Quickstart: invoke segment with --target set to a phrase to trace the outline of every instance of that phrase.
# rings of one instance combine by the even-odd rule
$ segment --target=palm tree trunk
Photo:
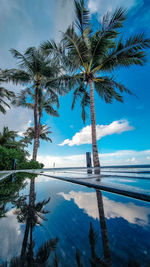
[[[100,167],[100,163],[99,160],[97,144],[96,131],[96,127],[95,110],[94,98],[93,81],[91,80],[89,80],[90,92],[90,103],[91,119],[91,123],[92,139],[92,145],[93,157],[93,161],[94,167]],[[100,174],[100,169],[99,169],[95,171],[96,174]]]
[[[21,252],[20,258],[21,262],[21,266],[25,266],[24,265],[25,260],[26,252],[27,245],[29,232],[30,226],[30,224],[29,217],[26,222],[26,226],[23,240]]]
[[[103,203],[102,194],[100,190],[96,190],[97,201],[99,216],[101,230],[102,240],[104,255],[104,259],[107,267],[108,265],[108,267],[112,266],[111,258],[111,254],[109,244],[108,234],[107,229],[105,218],[104,209]]]
[[[39,143],[38,132],[38,122],[37,118],[38,114],[38,86],[35,90],[35,96],[34,111],[34,124],[35,132],[34,130],[35,134],[34,139],[33,154],[33,160],[36,161],[37,156],[37,152]]]
[[[31,222],[30,231],[30,241],[29,245],[28,258],[28,265],[30,266],[34,266],[34,255],[33,248],[34,250],[33,237],[33,226]]]
[[[30,207],[34,207],[35,199],[35,178],[31,178],[30,184],[30,188],[29,201],[29,205]]]

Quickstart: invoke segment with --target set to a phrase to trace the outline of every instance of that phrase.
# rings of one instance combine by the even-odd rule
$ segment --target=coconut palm
[[[51,61],[47,56],[42,53],[40,49],[36,49],[35,47],[29,47],[23,54],[14,49],[10,49],[12,54],[18,61],[19,69],[15,69],[5,70],[4,74],[7,81],[11,81],[16,84],[21,84],[26,87],[28,85],[26,89],[21,91],[16,100],[16,105],[25,107],[32,108],[34,113],[34,128],[35,130],[33,154],[33,160],[36,160],[39,141],[39,130],[41,123],[42,111],[39,107],[43,108],[41,100],[41,95],[42,97],[44,91],[48,92],[50,99],[47,98],[47,105],[44,107],[46,111],[52,115],[58,116],[58,114],[53,108],[48,106],[54,101],[54,105],[58,99],[58,94],[63,95],[65,90],[60,90],[56,81],[51,83],[50,79],[55,77],[56,78],[60,71],[59,67],[58,62]],[[48,80],[50,82],[47,84]]]
[[[48,127],[46,130],[46,126],[42,126],[41,123],[41,119],[43,115],[43,112],[45,112],[49,115],[57,117],[59,116],[58,112],[53,106],[55,105],[57,109],[59,107],[59,103],[58,96],[56,92],[51,90],[50,86],[46,84],[41,84],[41,90],[38,91],[37,115],[38,120],[37,121],[37,131],[38,135],[35,143],[35,139],[36,133],[36,129],[35,124],[33,127],[29,127],[25,133],[25,140],[24,138],[25,144],[28,140],[30,143],[32,139],[34,139],[33,158],[35,160],[37,156],[37,152],[39,147],[39,139],[43,139],[47,141],[51,141],[51,139],[50,138],[46,138],[46,134],[49,134]],[[26,88],[19,93],[13,101],[13,104],[17,106],[21,106],[26,107],[33,110],[34,108],[34,99],[35,97],[34,92],[34,88]],[[43,88],[44,86],[45,85],[47,89]],[[51,87],[51,84],[50,80],[49,83]],[[27,138],[27,136],[29,137],[31,138]]]
[[[0,131],[0,145],[5,146],[7,146],[8,143],[12,143],[16,141],[15,140],[18,135],[17,136],[17,131],[9,130],[8,127],[4,127],[2,131],[1,133]]]
[[[13,148],[17,150],[20,150],[24,152],[24,155],[28,155],[28,151],[24,150],[24,149],[27,145],[24,141],[24,139],[23,138],[19,140],[17,140],[18,135],[17,131],[9,130],[7,126],[3,128],[2,132],[0,132],[0,146],[2,146],[8,149]]]
[[[96,130],[95,108],[94,99],[94,89],[102,99],[106,100],[106,103],[111,103],[114,99],[123,103],[122,92],[131,93],[125,86],[115,80],[115,77],[110,75],[109,73],[119,67],[129,67],[133,65],[144,65],[146,58],[145,49],[150,47],[150,39],[145,37],[144,33],[134,35],[132,34],[128,39],[124,40],[121,34],[120,28],[123,27],[123,23],[126,18],[126,11],[121,8],[116,9],[112,15],[108,13],[104,16],[101,22],[96,28],[92,25],[90,13],[86,8],[84,0],[75,1],[75,21],[66,31],[63,35],[62,44],[57,45],[53,42],[48,41],[42,44],[41,47],[47,54],[53,53],[61,59],[66,70],[66,74],[60,78],[60,82],[65,83],[66,87],[74,88],[74,94],[72,108],[73,108],[78,98],[81,98],[82,116],[83,121],[85,122],[86,116],[86,106],[90,105],[91,119],[92,141],[93,159],[94,167],[100,167],[97,145]]]
[[[6,114],[6,108],[10,108],[10,105],[3,99],[11,100],[13,96],[14,97],[15,96],[14,92],[10,91],[5,88],[1,86],[0,87],[0,112],[3,112],[1,113]],[[0,85],[3,81],[4,84],[5,80],[3,77],[3,73],[1,69],[0,70]]]
[[[49,134],[53,132],[49,131],[50,127],[46,127],[48,126],[45,124],[41,125],[40,126],[39,135],[39,139],[49,142],[52,142],[51,138],[48,137]],[[23,133],[24,137],[24,141],[25,143],[29,143],[31,144],[33,139],[34,139],[35,134],[34,129],[34,127],[30,127],[26,130],[27,131]],[[40,141],[39,144],[40,146]]]

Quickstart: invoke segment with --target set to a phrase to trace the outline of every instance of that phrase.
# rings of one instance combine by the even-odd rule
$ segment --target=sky
[[[121,68],[114,73],[117,80],[123,84],[137,96],[124,95],[124,103],[113,102],[112,104],[107,104],[100,99],[95,92],[96,125],[98,144],[101,165],[136,164],[150,164],[150,110],[149,106],[150,92],[149,80],[150,66],[150,51],[147,51],[147,62],[144,67],[134,66],[127,69]],[[61,37],[61,33],[70,25],[74,17],[73,0],[0,0],[1,7],[0,12],[0,68],[4,69],[7,68],[17,67],[16,62],[13,58],[10,52],[10,48],[14,48],[22,52],[30,46],[38,46],[44,41],[52,39],[59,41]],[[38,160],[44,163],[46,167],[53,167],[54,162],[56,167],[75,166],[85,166],[85,152],[92,152],[90,129],[90,111],[88,111],[88,117],[84,126],[81,116],[81,108],[79,102],[73,111],[71,110],[72,98],[72,91],[67,95],[60,98],[59,118],[55,118],[45,115],[41,121],[51,127],[52,134],[51,135],[52,143],[41,142],[38,154]],[[125,39],[130,35],[144,31],[149,38],[150,36],[150,25],[149,21],[150,15],[150,2],[146,0],[87,0],[86,3],[91,13],[92,22],[95,23],[97,19],[100,20],[107,11],[111,12],[117,7],[121,6],[128,9],[128,17],[123,29],[121,30]],[[4,126],[8,126],[10,130],[17,130],[20,134],[26,130],[33,122],[33,115],[32,111],[21,108],[12,107],[5,115],[0,114],[0,132]],[[17,86],[10,84],[4,86],[18,93],[24,86]],[[32,147],[29,145],[28,149],[32,154]]]

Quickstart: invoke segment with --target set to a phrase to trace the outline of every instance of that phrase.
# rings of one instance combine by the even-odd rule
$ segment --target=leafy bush
[[[18,164],[17,168],[20,169],[40,169],[44,167],[44,164],[40,163],[37,161],[30,160],[30,161],[23,162],[19,164]]]
[[[15,159],[17,160],[16,169],[34,169],[43,168],[44,166],[43,164],[33,160],[29,161],[26,158],[26,153],[22,150],[18,150],[11,148],[10,149],[0,146],[0,170],[11,170],[13,165],[13,160]]]

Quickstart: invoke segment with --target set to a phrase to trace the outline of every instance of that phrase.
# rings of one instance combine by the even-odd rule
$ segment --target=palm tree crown
[[[45,124],[41,125],[40,124],[39,139],[47,141],[52,142],[51,138],[48,137],[49,134],[53,132],[49,131],[50,127],[46,127],[48,126]],[[29,127],[23,135],[24,135],[24,142],[27,143],[32,143],[32,139],[33,140],[35,135],[34,131],[34,127]]]
[[[58,116],[58,112],[53,108],[53,105],[59,106],[58,95],[63,95],[65,92],[65,90],[59,88],[56,78],[54,82],[54,80],[60,72],[60,68],[57,61],[53,61],[43,54],[40,49],[36,49],[35,47],[29,47],[23,54],[14,49],[10,49],[13,55],[19,62],[19,69],[11,69],[5,71],[5,76],[9,82],[11,81],[17,84],[22,84],[27,87],[14,99],[13,103],[18,106],[22,106],[33,109],[34,115],[34,141],[33,156],[33,160],[36,160],[39,143],[39,139],[41,120],[44,110],[49,114],[54,116]]]

